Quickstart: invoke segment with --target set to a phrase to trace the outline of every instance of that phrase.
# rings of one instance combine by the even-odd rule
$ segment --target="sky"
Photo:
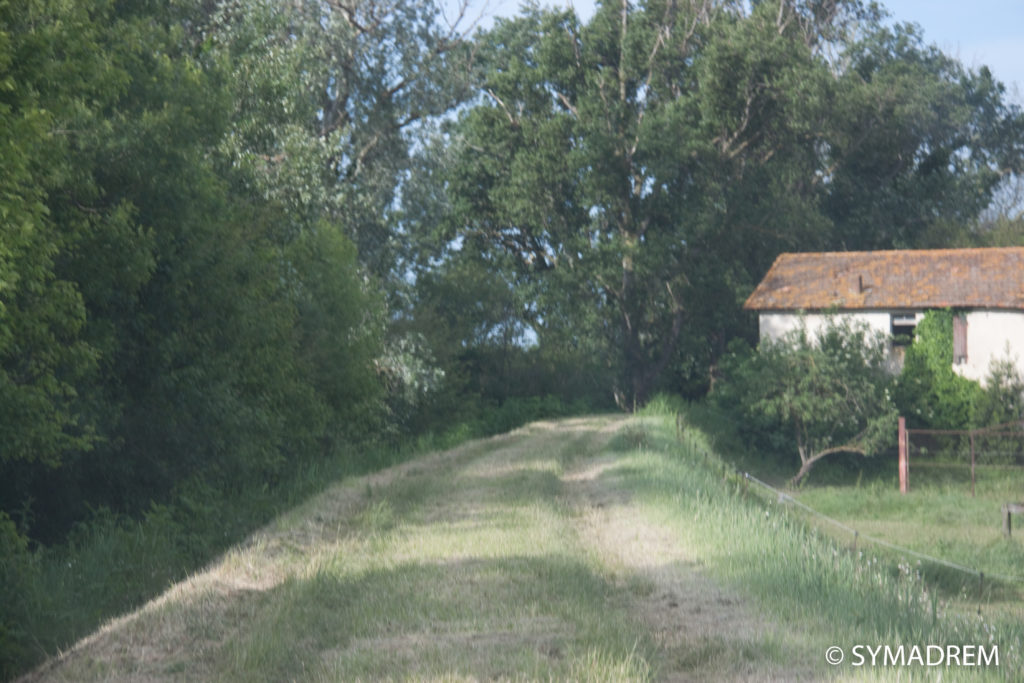
[[[1006,86],[1009,100],[1024,107],[1024,0],[881,0],[880,4],[887,8],[892,15],[892,21],[915,23],[921,27],[925,42],[936,45],[946,53],[959,59],[965,66],[976,69],[986,64],[995,77]],[[510,16],[518,12],[520,0],[471,0],[478,13],[482,11],[491,16]],[[593,0],[570,0],[584,19],[593,12]],[[558,6],[567,4],[567,0],[542,0],[542,4]]]
[[[1024,107],[1024,3],[1020,0],[886,0],[881,3],[892,13],[895,20],[920,24],[925,41],[936,45],[946,53],[957,58],[967,67],[976,68],[986,64],[997,80],[1005,83],[1010,100]]]

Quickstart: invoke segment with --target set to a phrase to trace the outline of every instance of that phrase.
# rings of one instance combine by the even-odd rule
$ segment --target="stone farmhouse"
[[[827,316],[856,319],[889,336],[893,369],[901,367],[902,351],[927,309],[952,309],[954,313],[953,357],[955,371],[967,378],[984,381],[993,360],[1009,359],[1024,372],[1024,248],[979,248],[971,249],[905,250],[862,252],[785,253],[779,256],[743,307],[758,312],[761,341],[774,340],[804,324],[811,333],[825,325]]]

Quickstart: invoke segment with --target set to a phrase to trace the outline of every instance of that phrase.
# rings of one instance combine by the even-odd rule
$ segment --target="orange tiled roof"
[[[879,309],[978,308],[1024,309],[1024,248],[995,248],[807,253],[788,253],[780,255],[744,305],[745,309],[764,310]]]

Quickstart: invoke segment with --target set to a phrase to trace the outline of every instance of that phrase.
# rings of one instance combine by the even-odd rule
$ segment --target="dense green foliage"
[[[1020,215],[983,213],[1007,176],[1024,171],[1024,116],[984,68],[973,72],[857,0],[734,3],[721,1],[600,3],[593,19],[535,7],[468,37],[422,0],[306,1],[0,0],[0,671],[18,671],[74,634],[149,594],[278,508],[297,472],[355,472],[391,460],[385,454],[430,433],[443,440],[509,427],[531,417],[613,405],[634,409],[659,390],[702,396],[730,339],[752,336],[752,320],[739,306],[776,254],[783,250],[1019,243]],[[11,597],[12,586],[35,585],[26,595],[69,595],[46,585],[75,587],[73,555],[109,538],[165,567],[117,599],[102,599],[65,630],[23,618],[40,607]],[[957,405],[927,356],[911,357],[902,390],[923,418],[992,420],[1019,413],[1019,379],[1005,372],[990,393]],[[812,455],[853,437],[810,433],[800,449]],[[133,524],[175,537],[158,549]],[[766,403],[759,419],[790,419]]]
[[[723,381],[713,396],[717,405],[735,417],[742,433],[752,442],[771,452],[795,448],[801,465],[790,482],[799,483],[822,458],[839,453],[855,453],[865,456],[876,455],[895,440],[897,410],[890,394],[893,379],[887,368],[888,341],[865,328],[829,321],[826,327],[817,333],[800,328],[774,342],[763,342],[756,351],[739,349],[723,362]]]
[[[751,332],[739,305],[779,251],[926,246],[970,238],[966,226],[984,208],[1007,170],[1021,168],[1024,121],[985,69],[974,73],[922,41],[912,26],[887,26],[873,9],[858,2],[757,2],[749,12],[722,1],[616,3],[608,0],[585,26],[570,12],[531,10],[498,25],[481,39],[482,98],[452,129],[450,184],[449,258],[483,258],[514,287],[531,286],[531,304],[519,314],[545,347],[578,348],[597,355],[612,369],[618,404],[633,408],[658,389],[703,391],[728,339]]]
[[[13,271],[2,297],[11,324],[5,326],[3,428],[17,431],[5,436],[2,493],[6,511],[28,510],[21,524],[38,539],[57,536],[91,504],[138,512],[189,478],[220,483],[273,476],[290,458],[331,447],[331,440],[364,423],[380,393],[372,362],[381,348],[383,311],[341,226],[323,221],[291,234],[279,234],[288,208],[272,198],[261,200],[238,188],[246,176],[213,150],[232,135],[232,98],[217,60],[198,52],[184,15],[163,6],[100,4],[90,11],[42,1],[33,4],[34,16],[19,15],[7,23],[13,57],[10,117],[39,122],[38,139],[20,137],[11,144],[36,146],[16,211],[19,231],[4,229],[5,266]]]
[[[894,397],[902,415],[906,416],[910,428],[955,429],[982,428],[1021,420],[1024,415],[1024,379],[1010,357],[994,360],[983,383],[967,379],[954,371],[953,352],[953,310],[929,310],[915,329],[913,343],[907,347],[903,366],[894,390]]]
[[[964,378],[955,372],[953,354],[953,312],[947,309],[928,311],[915,329],[913,343],[907,348],[901,373],[895,389],[895,397],[903,415],[907,417],[909,427],[948,429],[965,429],[971,426],[972,405],[980,398],[981,388],[977,382]]]

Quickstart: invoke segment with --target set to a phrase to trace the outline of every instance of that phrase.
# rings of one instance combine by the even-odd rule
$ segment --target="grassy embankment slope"
[[[928,587],[877,562],[850,554],[777,508],[744,494],[742,485],[725,472],[698,433],[678,443],[671,418],[600,417],[540,423],[335,486],[282,518],[210,567],[133,614],[113,622],[34,674],[37,680],[337,680],[394,678],[638,680],[670,678],[699,680],[847,678],[875,672],[825,665],[823,654],[828,645],[980,643],[987,624],[943,612]],[[944,672],[976,679],[978,672],[1000,678],[1019,670],[1019,631],[1002,633],[1000,670]]]

